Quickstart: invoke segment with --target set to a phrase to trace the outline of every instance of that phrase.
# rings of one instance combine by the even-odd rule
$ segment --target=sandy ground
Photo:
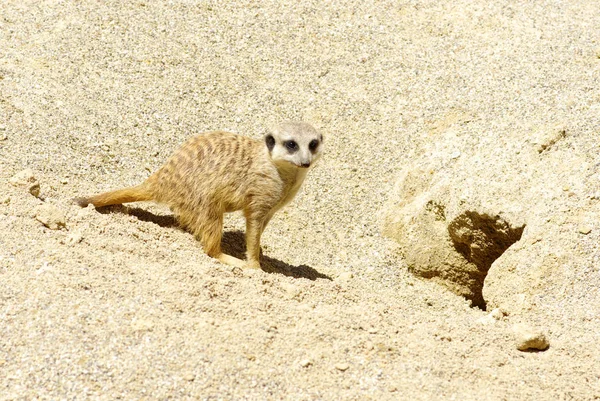
[[[437,285],[414,278],[405,269],[394,244],[380,236],[380,212],[396,178],[395,171],[435,139],[431,127],[451,110],[465,110],[500,135],[517,121],[550,121],[556,116],[567,117],[573,107],[598,107],[600,74],[600,4],[592,1],[555,2],[479,1],[302,2],[82,1],[7,1],[0,5],[0,400],[51,399],[336,399],[579,400],[600,398],[600,347],[588,329],[572,332],[577,316],[540,318],[552,344],[546,352],[517,352],[511,329],[518,319],[509,315],[492,325],[479,322],[487,314]],[[274,217],[262,239],[266,271],[235,271],[206,257],[192,236],[178,228],[167,208],[147,203],[98,210],[79,208],[69,203],[70,198],[134,184],[146,178],[190,135],[213,129],[224,129],[260,138],[269,124],[284,119],[305,119],[324,132],[326,152],[293,203]],[[51,231],[34,218],[37,205],[52,204],[66,215],[66,228]],[[226,220],[225,248],[238,255],[243,251],[243,218],[234,214]],[[10,177],[29,167],[41,184],[41,200],[9,184]]]

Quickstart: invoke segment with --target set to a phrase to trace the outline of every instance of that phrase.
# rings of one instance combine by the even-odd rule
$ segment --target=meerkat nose
[[[310,163],[302,163],[301,166],[302,168],[306,168],[310,167]]]

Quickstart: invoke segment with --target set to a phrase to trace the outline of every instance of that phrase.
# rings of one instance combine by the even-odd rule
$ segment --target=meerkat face
[[[275,163],[291,165],[301,168],[309,168],[317,161],[321,154],[322,148],[323,136],[310,125],[302,122],[285,122],[276,127],[269,133],[265,137],[266,144],[272,159]]]

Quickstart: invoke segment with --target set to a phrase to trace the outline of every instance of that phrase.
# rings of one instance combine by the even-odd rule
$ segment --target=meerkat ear
[[[265,142],[270,153],[272,151],[275,145],[275,139],[273,135],[269,133],[265,137]]]

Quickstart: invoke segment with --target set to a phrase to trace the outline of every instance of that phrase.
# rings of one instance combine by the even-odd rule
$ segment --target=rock
[[[522,351],[535,350],[545,350],[549,347],[549,343],[545,334],[541,331],[526,324],[521,323],[513,325],[513,331],[515,336],[517,349]]]
[[[485,307],[482,291],[485,277],[491,265],[510,245],[519,240],[524,228],[522,224],[511,224],[496,213],[460,203],[452,205],[445,201],[449,189],[442,183],[436,184],[437,188],[432,190],[431,175],[425,170],[405,171],[397,188],[398,194],[392,199],[401,199],[388,207],[386,220],[384,224],[384,234],[397,240],[404,248],[403,253],[410,271],[419,276],[431,279],[445,286],[457,294],[471,300],[474,306]]]
[[[496,308],[492,310],[488,315],[489,316],[496,320],[501,320],[504,318],[505,314],[500,308]]]
[[[538,131],[534,136],[533,141],[534,146],[538,153],[542,153],[549,149],[566,136],[566,129],[561,126],[557,126],[549,128],[543,128]]]
[[[335,366],[336,369],[343,372],[349,369],[349,364],[347,363],[336,363]]]
[[[583,225],[578,228],[578,232],[585,235],[589,234],[592,230],[593,229],[589,226],[587,225]]]
[[[349,272],[343,272],[337,277],[336,281],[341,282],[347,282],[353,278],[354,277],[353,273]]]
[[[600,203],[594,198],[600,176],[597,163],[597,143],[597,133],[584,124],[545,123],[525,125],[516,120],[503,120],[502,128],[476,118],[469,123],[447,128],[442,124],[435,141],[425,143],[417,155],[399,171],[398,180],[381,213],[383,234],[398,241],[407,268],[416,275],[437,282],[471,301],[473,305],[488,309],[499,308],[511,315],[535,313],[540,319],[568,316],[569,325],[562,327],[577,327],[584,305],[600,305],[600,277],[591,266],[597,266],[600,250],[593,227],[600,226]],[[449,157],[454,149],[461,149],[463,156],[453,160]]]
[[[309,359],[304,359],[300,361],[300,366],[303,366],[301,367],[306,368],[312,365],[312,361]]]
[[[62,211],[55,206],[50,204],[44,204],[35,208],[35,218],[39,221],[45,226],[53,230],[57,230],[66,226],[66,220],[64,215]]]
[[[504,314],[500,308],[494,308],[490,313],[479,319],[478,318],[478,322],[486,325],[490,324],[494,324],[498,321],[503,319],[504,318]]]
[[[143,332],[152,331],[154,327],[154,323],[150,320],[144,319],[136,319],[131,322],[131,329],[134,331]]]
[[[299,287],[291,283],[283,282],[280,284],[281,288],[285,294],[287,299],[292,299],[299,295],[301,291]]]
[[[184,373],[183,375],[183,379],[190,382],[195,380],[195,374],[191,373]]]
[[[34,197],[39,197],[40,193],[40,185],[31,169],[25,169],[14,175],[9,181],[13,186],[26,188]]]
[[[79,232],[72,232],[71,234],[70,232],[65,241],[65,244],[71,246],[81,242],[83,238],[82,234]]]

